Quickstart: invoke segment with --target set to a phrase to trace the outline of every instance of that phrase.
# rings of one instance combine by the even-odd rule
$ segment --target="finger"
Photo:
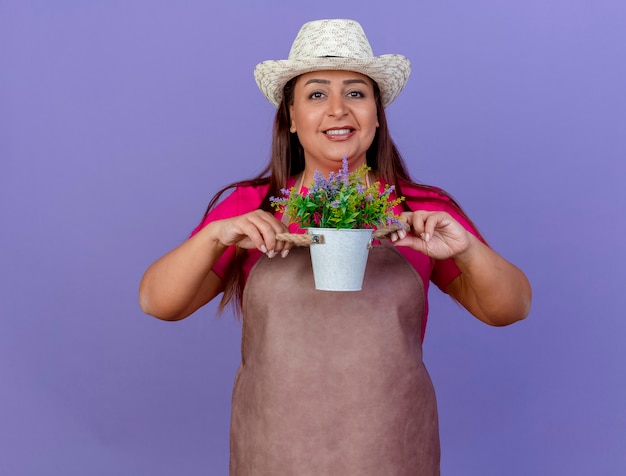
[[[262,234],[254,223],[249,221],[240,224],[237,230],[236,230],[242,237],[237,244],[237,246],[248,249],[255,248],[263,253],[267,253],[268,249]]]
[[[283,250],[285,246],[284,243],[276,239],[276,234],[287,231],[287,227],[273,216],[267,212],[261,212],[251,216],[252,220],[263,240],[262,249],[264,248],[268,257],[272,258]]]
[[[289,253],[290,249],[295,245],[289,241],[276,240],[276,235],[282,233],[290,233],[287,225],[269,213],[266,212],[256,218],[260,219],[259,226],[260,231],[264,239],[264,243],[267,249],[267,256],[271,258],[280,254],[282,257],[286,257]]]
[[[259,228],[259,216],[254,212],[239,216],[229,220],[225,220],[225,225],[223,234],[224,238],[222,241],[226,244],[232,244],[242,248],[248,249],[255,248],[264,253],[268,251],[261,231]]]
[[[414,235],[418,236],[424,232],[424,224],[426,217],[426,212],[422,211],[417,211],[415,212],[405,212],[400,216],[407,221],[406,222],[409,228],[408,230]]]
[[[424,239],[428,242],[434,235],[436,231],[441,232],[448,227],[449,227],[451,218],[447,213],[443,212],[437,212],[431,214],[426,218],[424,232]]]
[[[399,221],[401,225],[405,227],[405,231],[412,227],[411,226],[411,221],[413,214],[413,212],[401,212],[399,216],[398,217],[398,221]]]

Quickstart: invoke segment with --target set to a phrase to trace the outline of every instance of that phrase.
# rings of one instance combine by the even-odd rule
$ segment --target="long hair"
[[[204,219],[218,202],[223,193],[238,186],[270,186],[258,208],[269,212],[273,211],[269,197],[279,196],[281,191],[286,185],[288,178],[301,173],[305,165],[304,150],[296,134],[290,132],[290,120],[289,108],[293,103],[296,78],[291,79],[285,86],[283,97],[275,116],[272,135],[271,153],[269,162],[260,174],[252,179],[233,183],[221,189],[211,200],[204,215]],[[367,165],[386,183],[394,185],[398,197],[402,195],[402,186],[407,186],[435,192],[429,200],[449,203],[454,207],[471,223],[468,217],[450,195],[436,187],[419,184],[413,180],[399,151],[391,137],[378,85],[373,81],[375,99],[379,126],[372,143],[366,153]],[[240,316],[244,282],[243,263],[247,256],[247,250],[238,247],[224,278],[223,286],[224,292],[219,307],[220,312],[229,304],[234,304],[236,314]],[[401,203],[405,211],[411,211],[410,199]],[[435,198],[441,195],[441,199]]]

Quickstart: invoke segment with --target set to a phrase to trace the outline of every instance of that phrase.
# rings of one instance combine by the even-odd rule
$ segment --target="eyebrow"
[[[326,84],[326,85],[330,84],[330,80],[318,79],[312,78],[305,83],[305,85],[312,84]],[[361,84],[368,84],[362,79],[348,79],[343,81],[343,84],[346,85],[358,83]]]

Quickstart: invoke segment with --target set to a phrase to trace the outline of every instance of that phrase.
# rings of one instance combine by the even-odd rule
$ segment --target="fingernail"
[[[425,242],[428,242],[430,239],[430,234],[428,233],[423,233],[420,235]]]
[[[290,250],[288,249],[286,249],[281,252],[282,259],[283,258],[287,257],[287,254],[288,256]]]
[[[406,231],[404,230],[399,230],[398,233],[399,238],[402,239],[406,237],[407,235]]]
[[[267,255],[269,258],[273,258],[276,254],[277,253],[273,250],[270,250],[267,254]]]
[[[263,253],[267,253],[267,249],[265,245],[261,245],[260,250]]]

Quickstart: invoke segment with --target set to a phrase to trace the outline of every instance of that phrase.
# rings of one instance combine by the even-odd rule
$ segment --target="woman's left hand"
[[[408,246],[429,256],[439,260],[453,257],[467,250],[471,244],[469,232],[446,212],[434,211],[403,212],[400,219],[407,226],[408,230],[402,230],[392,235],[391,240],[396,246]]]
[[[491,325],[507,325],[526,317],[530,311],[531,295],[530,285],[524,273],[470,233],[457,221],[446,212],[416,211],[401,214],[401,220],[411,227],[408,231],[402,230],[391,238],[395,246],[408,246],[438,260],[452,258],[462,273],[449,283],[445,291],[466,308],[469,312],[482,321]]]

